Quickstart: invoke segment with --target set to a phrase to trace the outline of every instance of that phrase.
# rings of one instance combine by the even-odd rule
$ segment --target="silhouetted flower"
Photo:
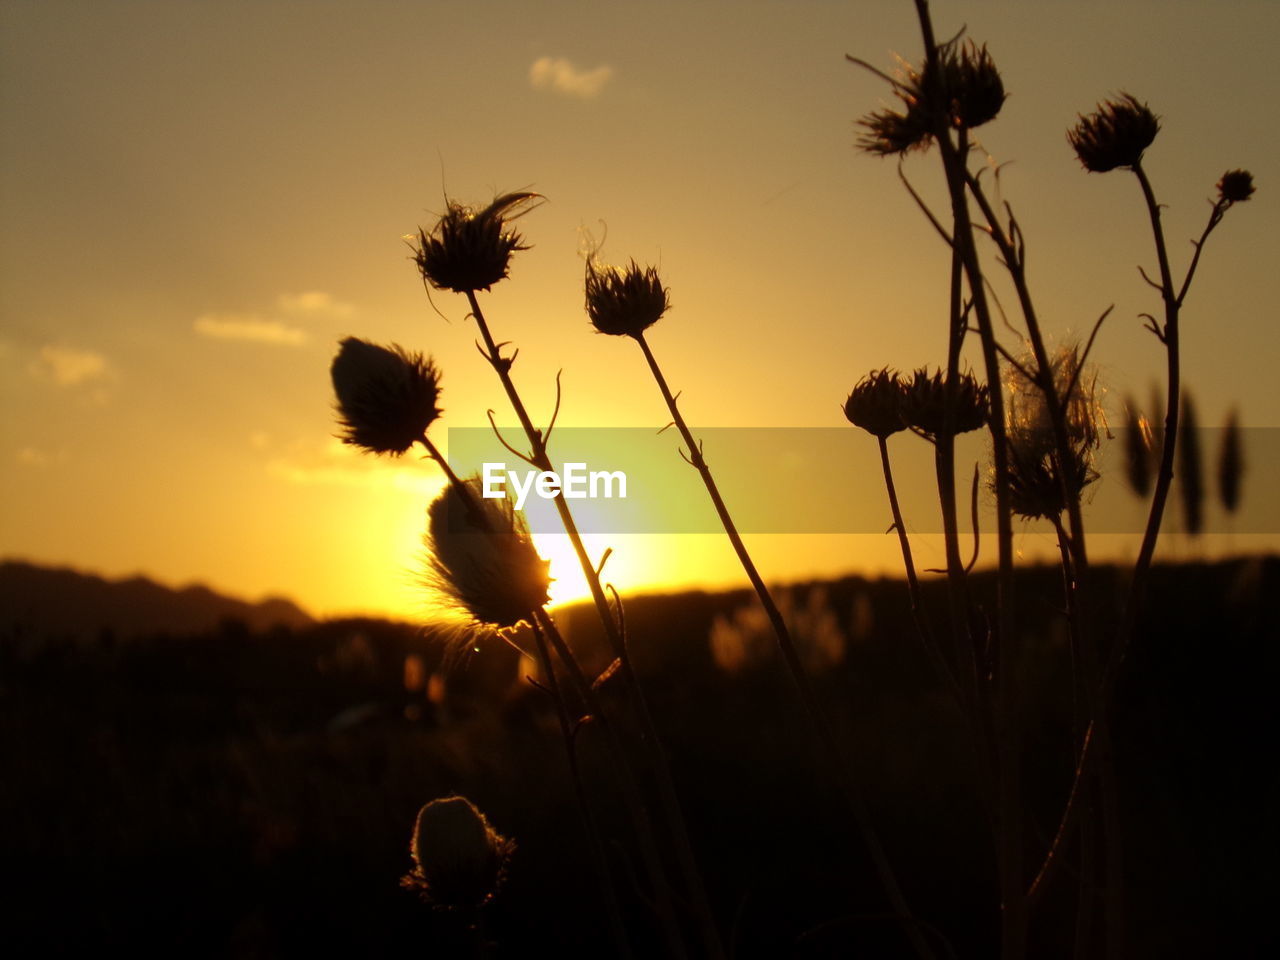
[[[907,425],[927,438],[934,440],[946,433],[946,372],[940,369],[931,374],[925,367],[914,372],[909,382],[904,383],[903,416]],[[987,422],[989,403],[989,392],[986,385],[980,384],[972,374],[963,373],[956,376],[954,415],[951,433],[955,435],[981,428]]]
[[[1010,368],[1006,409],[1006,429],[1011,507],[1014,514],[1030,519],[1058,517],[1065,508],[1054,430],[1043,390],[1015,368]],[[1081,370],[1077,347],[1060,349],[1050,361],[1055,388],[1062,403],[1066,429],[1068,462],[1061,467],[1068,496],[1078,502],[1085,487],[1095,481],[1099,475],[1094,465],[1096,451],[1105,425],[1101,405],[1096,398],[1096,377]],[[1065,396],[1070,385],[1071,396]]]
[[[350,336],[341,342],[339,351],[332,364],[331,376],[337,399],[339,421],[344,429],[343,442],[377,453],[401,454],[423,437],[429,425],[438,417],[439,373],[431,360],[418,353],[409,353],[396,345],[386,348]]]
[[[985,46],[979,47],[971,42],[943,44],[938,50],[939,71],[936,84],[928,67],[922,71],[910,66],[904,66],[901,79],[895,81],[894,92],[903,105],[902,110],[884,110],[873,112],[858,122],[869,131],[859,138],[859,146],[866,151],[884,156],[904,153],[914,148],[925,149],[930,144],[940,119],[949,127],[974,128],[990,121],[998,114],[1006,97],[1001,76]]]
[[[896,371],[886,368],[868,373],[856,384],[842,408],[846,417],[852,424],[881,439],[907,428],[903,413],[904,387]]]
[[[1252,174],[1248,171],[1242,169],[1229,171],[1223,175],[1217,185],[1221,200],[1229,203],[1244,202],[1248,200],[1255,191]]]
[[[475,476],[464,481],[466,494],[452,484],[429,506],[426,544],[432,555],[430,560],[434,585],[475,621],[501,629],[515,626],[548,602],[549,564],[538,556],[523,520],[506,497],[484,499],[482,482]]]
[[[587,315],[596,330],[604,334],[636,337],[657,321],[670,306],[669,293],[662,284],[656,268],[651,266],[641,269],[633,259],[627,268],[597,266],[593,255],[587,258],[585,286]]]
[[[494,830],[483,813],[464,797],[452,796],[430,802],[421,808],[416,819],[410,847],[415,868],[400,881],[405,888],[417,891],[426,902],[443,909],[475,908],[483,905],[496,895],[504,879],[505,867],[516,845]]]
[[[1091,172],[1106,172],[1119,167],[1134,167],[1138,165],[1146,148],[1153,142],[1160,128],[1159,119],[1148,107],[1129,94],[1121,94],[1119,99],[1100,103],[1096,113],[1080,117],[1075,127],[1068,132],[1068,140],[1084,167]]]
[[[448,202],[447,210],[430,232],[420,229],[414,258],[425,281],[435,288],[464,293],[487,289],[507,276],[511,253],[528,248],[520,234],[509,227],[509,222],[529,211],[531,202],[540,199],[538,193],[516,192],[499,196],[487,207],[478,211],[453,201]]]

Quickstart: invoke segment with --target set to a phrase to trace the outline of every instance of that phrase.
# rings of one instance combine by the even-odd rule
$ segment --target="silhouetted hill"
[[[224,596],[198,584],[175,590],[142,577],[114,581],[68,569],[47,568],[19,561],[0,562],[0,635],[82,641],[98,638],[106,632],[118,639],[164,634],[187,635],[208,632],[227,620],[240,621],[252,631],[262,631],[278,626],[297,628],[312,624],[312,618],[295,604],[284,598],[271,598],[255,603]]]

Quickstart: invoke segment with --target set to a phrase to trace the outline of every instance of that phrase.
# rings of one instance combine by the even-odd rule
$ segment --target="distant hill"
[[[108,630],[117,640],[162,634],[187,635],[210,631],[226,620],[239,620],[255,632],[279,625],[294,628],[312,625],[313,618],[288,599],[270,598],[255,604],[222,595],[198,584],[175,590],[140,576],[116,581],[72,570],[49,568],[18,561],[0,561],[0,635],[80,641],[94,640]]]

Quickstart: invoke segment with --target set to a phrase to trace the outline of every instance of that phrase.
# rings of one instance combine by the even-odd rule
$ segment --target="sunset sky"
[[[194,581],[249,598],[285,593],[315,614],[423,612],[420,557],[424,507],[441,480],[430,462],[365,458],[337,442],[328,367],[339,340],[350,334],[432,353],[443,372],[445,416],[432,430],[484,426],[486,408],[513,423],[498,383],[478,355],[462,297],[424,293],[402,237],[435,220],[447,196],[474,203],[511,189],[535,189],[548,200],[519,223],[532,248],[483,302],[496,336],[521,348],[514,375],[539,420],[548,418],[563,368],[563,426],[660,428],[668,419],[634,344],[593,334],[582,311],[583,230],[604,241],[603,258],[659,264],[674,306],[649,336],[694,427],[840,427],[842,399],[869,368],[943,362],[947,253],[898,182],[894,163],[857,152],[855,119],[891,101],[884,82],[845,61],[846,52],[893,70],[895,54],[918,59],[920,40],[911,0],[638,3],[408,2],[0,2],[0,556],[182,584]],[[1150,103],[1164,127],[1147,156],[1179,276],[1225,169],[1249,167],[1259,187],[1213,237],[1184,313],[1184,374],[1205,425],[1218,425],[1234,405],[1247,426],[1279,428],[1276,205],[1280,200],[1280,73],[1273,67],[1280,6],[1268,0],[938,3],[932,5],[941,37],[961,29],[990,48],[1011,94],[998,121],[980,131],[1023,226],[1042,317],[1057,342],[1080,336],[1114,303],[1094,354],[1108,402],[1148,397],[1164,357],[1137,315],[1160,307],[1135,267],[1155,263],[1145,212],[1132,174],[1084,174],[1063,136],[1078,114],[1122,89]],[[623,592],[742,581],[723,536],[600,537],[618,551],[606,569]],[[884,535],[759,535],[749,541],[767,578],[778,580],[897,569],[896,541]],[[940,170],[932,153],[910,157],[905,170],[926,196],[939,200]],[[544,538],[563,597],[575,592],[562,543]],[[846,441],[878,471],[874,440],[849,426]],[[1235,547],[1274,546],[1274,539],[1236,537]]]

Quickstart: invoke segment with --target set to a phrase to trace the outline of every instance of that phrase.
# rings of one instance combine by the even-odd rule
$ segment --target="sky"
[[[514,376],[540,423],[548,419],[562,370],[561,426],[661,428],[668,418],[634,344],[593,334],[582,311],[583,244],[602,242],[603,259],[657,264],[674,306],[648,336],[694,427],[841,427],[841,401],[867,370],[943,362],[948,254],[898,181],[896,163],[856,151],[857,118],[892,101],[885,83],[844,60],[851,53],[888,69],[921,51],[909,0],[654,3],[0,2],[0,556],[182,584],[197,581],[243,597],[286,594],[321,616],[360,612],[420,616],[432,603],[421,581],[423,510],[442,482],[431,462],[366,458],[338,441],[328,369],[339,339],[352,335],[430,353],[442,370],[444,418],[431,430],[445,447],[449,428],[514,423],[497,382],[476,352],[463,298],[423,290],[404,238],[442,213],[447,198],[481,203],[506,190],[535,189],[547,202],[518,222],[531,246],[482,303],[497,337],[521,349]],[[1082,2],[938,2],[931,5],[940,37],[960,30],[988,46],[1011,93],[998,120],[979,131],[1028,239],[1031,280],[1048,334],[1058,344],[1081,338],[1112,304],[1094,353],[1105,398],[1149,397],[1164,357],[1138,316],[1160,306],[1135,269],[1155,262],[1138,186],[1130,173],[1085,174],[1064,140],[1067,127],[1102,98],[1128,90],[1163,117],[1145,163],[1162,204],[1176,272],[1184,269],[1222,172],[1246,166],[1259,186],[1214,235],[1183,314],[1184,374],[1207,426],[1236,408],[1247,427],[1280,427],[1273,184],[1280,184],[1279,76],[1272,63],[1280,6],[1266,0]],[[723,536],[594,537],[592,549],[615,548],[606,571],[623,592],[743,583]],[[768,580],[897,570],[892,536],[813,533],[748,539]],[[581,590],[562,537],[538,535],[563,600]],[[927,200],[940,200],[937,153],[912,155],[904,169]],[[847,442],[878,470],[874,440],[849,427]],[[1233,549],[1274,547],[1268,538],[1239,535]],[[1029,532],[1018,543],[1031,555],[1048,540]]]

